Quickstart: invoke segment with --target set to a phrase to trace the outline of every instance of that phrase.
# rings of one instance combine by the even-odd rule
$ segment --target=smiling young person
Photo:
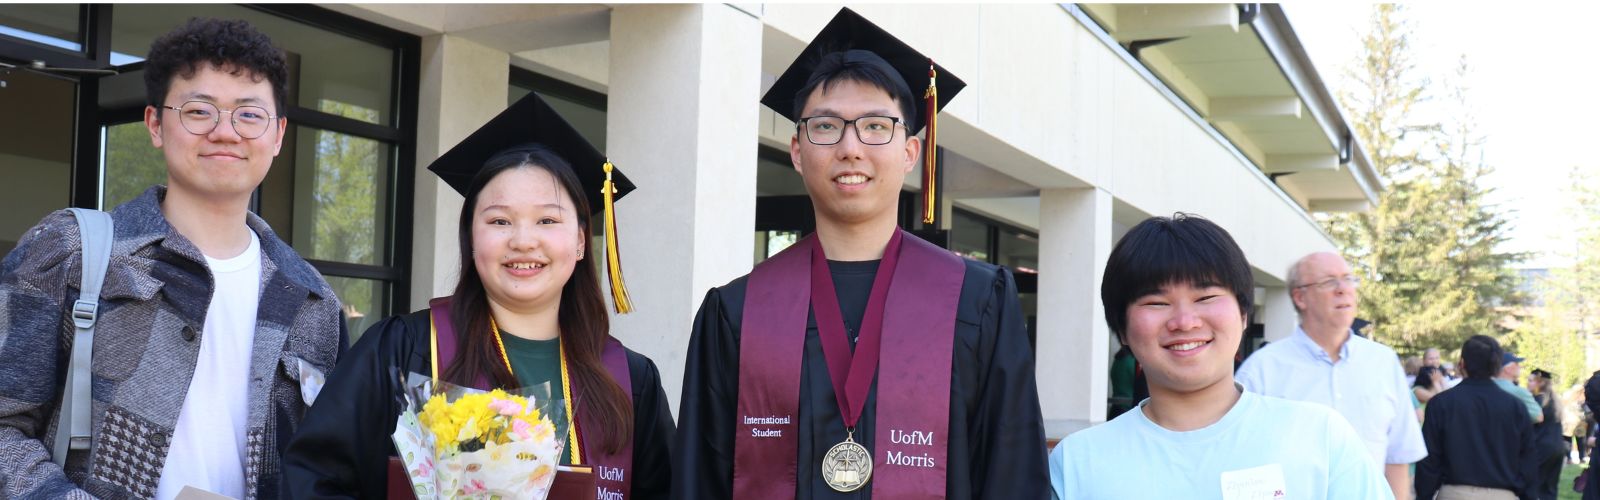
[[[1304,499],[1393,498],[1351,426],[1328,408],[1246,393],[1233,379],[1233,360],[1247,324],[1254,284],[1249,264],[1228,232],[1204,218],[1180,214],[1147,219],[1129,230],[1111,252],[1103,276],[1101,296],[1108,325],[1141,364],[1148,379],[1150,397],[1112,421],[1067,436],[1050,455],[1052,486],[1057,499],[1104,498],[1180,498],[1209,499],[1300,498]]]
[[[789,152],[813,202],[817,232],[757,266],[750,275],[709,291],[697,316],[687,356],[674,465],[674,499],[953,498],[1039,499],[1047,497],[1044,439],[1030,346],[1011,274],[1004,268],[959,258],[897,228],[897,202],[906,174],[913,170],[924,144],[916,135],[963,84],[938,67],[938,92],[929,112],[921,93],[929,80],[930,60],[849,10],[843,10],[775,83],[762,102],[798,124]]]
[[[535,93],[527,95],[434,162],[430,169],[465,196],[459,221],[460,279],[452,296],[433,299],[428,309],[386,319],[370,328],[329,376],[326,388],[285,455],[287,491],[295,498],[385,498],[388,458],[396,453],[390,437],[402,407],[402,382],[407,373],[430,374],[437,359],[438,378],[464,387],[511,389],[550,383],[553,398],[576,403],[567,413],[577,427],[567,435],[561,463],[596,466],[596,498],[664,499],[670,475],[666,449],[674,427],[657,369],[650,359],[630,350],[609,334],[609,318],[594,257],[604,254],[588,248],[590,214],[606,206],[601,187],[614,181],[618,199],[634,186]],[[568,380],[572,394],[563,392]]]
[[[186,485],[243,499],[279,497],[281,447],[316,394],[313,386],[303,393],[299,375],[330,370],[346,340],[340,305],[324,279],[247,207],[279,151],[287,122],[283,117],[288,75],[283,53],[245,21],[193,19],[153,42],[144,69],[148,102],[144,116],[153,146],[161,150],[169,180],[112,211],[115,235],[99,304],[93,345],[91,446],[84,450],[51,449],[40,437],[53,435],[69,345],[61,331],[69,331],[82,268],[79,231],[70,212],[56,211],[27,232],[0,270],[0,300],[7,308],[0,321],[0,449],[0,498],[174,498]],[[51,452],[66,452],[64,468],[51,462]]]

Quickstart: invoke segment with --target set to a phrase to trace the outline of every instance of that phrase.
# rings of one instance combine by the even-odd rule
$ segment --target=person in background
[[[1594,477],[1600,474],[1600,467],[1595,467],[1595,461],[1592,456],[1596,448],[1594,440],[1597,428],[1596,420],[1600,420],[1600,370],[1596,370],[1585,383],[1583,387],[1584,397],[1584,406],[1590,416],[1588,423],[1590,436],[1586,442],[1589,448],[1589,466],[1586,470],[1588,487],[1583,490],[1583,500],[1600,500],[1600,478]]]
[[[1439,368],[1423,366],[1419,371],[1418,375],[1411,388],[1412,396],[1419,421],[1423,418],[1426,402],[1443,390],[1443,374]]]
[[[1134,400],[1134,385],[1137,368],[1132,352],[1127,345],[1123,345],[1114,356],[1110,370],[1110,380],[1112,387],[1110,411],[1108,412],[1107,419],[1113,419],[1130,409],[1138,401]]]
[[[1438,368],[1442,366],[1442,359],[1440,351],[1436,348],[1428,348],[1424,353],[1422,357],[1422,366],[1426,366]]]
[[[1454,363],[1447,362],[1440,365],[1445,377],[1443,387],[1446,390],[1455,386],[1461,382],[1465,378],[1463,370]]]
[[[1542,410],[1530,392],[1517,384],[1521,374],[1520,362],[1525,359],[1505,350],[1503,354],[1501,369],[1493,381],[1504,390],[1517,398],[1522,404],[1535,424],[1541,423],[1544,419]]]
[[[1341,256],[1327,251],[1307,255],[1291,266],[1287,274],[1290,294],[1300,322],[1289,337],[1256,351],[1237,371],[1237,380],[1247,390],[1264,395],[1323,404],[1343,415],[1362,437],[1372,459],[1386,477],[1396,498],[1407,499],[1412,491],[1410,465],[1429,453],[1424,446],[1400,359],[1390,347],[1350,333],[1357,312],[1360,280]]]
[[[1460,385],[1437,394],[1427,406],[1422,432],[1429,453],[1417,466],[1416,491],[1420,500],[1524,500],[1536,498],[1527,464],[1536,453],[1531,420],[1517,398],[1498,386],[1494,379],[1501,371],[1504,354],[1498,342],[1490,336],[1478,335],[1468,339],[1461,348],[1461,365],[1468,376]]]
[[[1412,385],[1412,392],[1419,402],[1424,405],[1433,397],[1444,390],[1444,375],[1442,369],[1429,366],[1425,366],[1420,368],[1416,379]]]
[[[1587,416],[1582,403],[1584,396],[1582,386],[1576,383],[1561,396],[1562,406],[1561,415],[1566,438],[1569,442],[1569,453],[1567,462],[1571,464],[1581,463],[1587,449],[1585,443],[1587,436]]]
[[[1535,456],[1536,460],[1529,464],[1536,467],[1535,484],[1539,500],[1556,500],[1559,484],[1559,478],[1567,441],[1562,435],[1562,420],[1560,416],[1561,401],[1552,390],[1553,376],[1545,370],[1535,368],[1528,378],[1528,387],[1542,411],[1542,422],[1534,425],[1537,452]]]

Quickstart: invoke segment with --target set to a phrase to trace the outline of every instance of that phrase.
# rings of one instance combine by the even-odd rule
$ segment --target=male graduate
[[[1033,360],[1011,273],[1005,269],[960,258],[897,228],[897,201],[905,175],[915,167],[924,143],[916,135],[964,84],[911,48],[847,9],[840,12],[764,96],[763,103],[797,123],[790,156],[813,201],[817,232],[757,266],[750,275],[709,291],[699,311],[689,348],[674,459],[673,497],[683,499],[941,498],[1047,499],[1048,472]]]

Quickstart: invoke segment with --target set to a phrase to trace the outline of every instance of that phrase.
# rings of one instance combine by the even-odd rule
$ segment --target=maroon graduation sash
[[[878,376],[872,483],[874,499],[945,498],[949,423],[949,393],[956,310],[966,267],[959,257],[900,230],[901,246],[884,308]],[[810,310],[813,234],[754,268],[748,281],[741,325],[738,414],[735,428],[734,497],[740,499],[794,499],[797,485],[799,388],[807,315]]]
[[[627,476],[631,466],[633,444],[631,440],[613,455],[604,452],[601,438],[592,430],[601,428],[584,410],[584,400],[577,395],[568,393],[578,411],[579,438],[584,464],[574,464],[592,466],[596,487],[595,498],[599,500],[620,500],[628,498],[631,488],[631,481]],[[430,300],[430,315],[435,329],[438,333],[437,344],[441,375],[455,356],[459,340],[454,328],[450,312],[451,297],[441,297]],[[602,364],[628,397],[627,401],[632,402],[631,375],[623,345],[613,337],[608,338],[601,354]],[[493,389],[486,374],[479,374],[471,387],[484,390]],[[575,394],[579,389],[573,386],[572,390]]]

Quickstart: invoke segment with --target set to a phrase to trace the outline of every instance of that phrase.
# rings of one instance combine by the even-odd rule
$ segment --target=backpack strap
[[[81,245],[82,263],[79,299],[73,304],[71,315],[74,326],[72,349],[57,420],[57,426],[52,458],[55,463],[64,467],[69,450],[88,450],[90,444],[91,374],[93,332],[97,318],[100,293],[107,270],[114,237],[114,222],[109,214],[99,210],[71,208],[79,227]]]

